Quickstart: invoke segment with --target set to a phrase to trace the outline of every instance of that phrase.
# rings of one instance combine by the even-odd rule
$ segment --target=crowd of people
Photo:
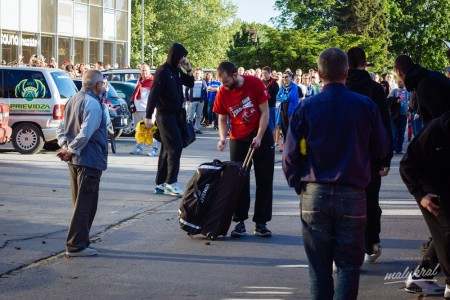
[[[374,263],[382,253],[379,195],[382,177],[389,173],[391,160],[395,154],[401,155],[400,174],[409,191],[415,198],[433,238],[420,264],[408,277],[405,288],[408,292],[424,294],[444,294],[445,299],[450,299],[450,160],[450,118],[450,80],[441,73],[428,70],[413,62],[409,56],[400,54],[395,61],[394,72],[383,77],[365,71],[368,64],[363,48],[354,47],[345,52],[338,48],[330,48],[321,52],[318,58],[318,70],[310,70],[304,74],[301,69],[276,71],[267,66],[248,71],[226,60],[219,65],[214,81],[212,73],[193,68],[187,57],[188,51],[180,44],[174,44],[169,50],[167,61],[157,69],[154,76],[148,75],[148,65],[143,65],[133,101],[141,118],[148,129],[157,124],[161,141],[154,193],[182,197],[184,191],[178,183],[180,160],[184,146],[182,129],[186,121],[195,122],[195,133],[202,134],[200,126],[213,126],[219,133],[217,149],[223,152],[229,143],[230,160],[242,162],[250,146],[256,149],[252,160],[256,185],[254,212],[254,235],[271,238],[272,232],[267,225],[272,217],[274,159],[276,146],[282,151],[282,166],[289,186],[294,188],[300,198],[300,212],[305,250],[309,261],[311,299],[358,299],[361,264]],[[70,165],[74,213],[67,241],[67,256],[90,256],[98,253],[89,246],[88,234],[95,214],[98,197],[98,187],[93,195],[85,195],[82,188],[86,183],[82,174],[91,174],[97,185],[106,166],[106,155],[102,149],[107,142],[101,108],[96,102],[102,77],[96,69],[83,74],[83,89],[78,96],[81,105],[95,116],[94,121],[73,118],[82,107],[70,104],[65,113],[65,127],[61,126],[59,143],[64,148],[57,155]],[[234,210],[232,237],[241,238],[247,234],[245,222],[250,208],[250,175]],[[405,154],[403,147],[409,121],[413,137]],[[433,279],[438,268],[445,274],[445,286],[438,285]],[[99,166],[92,159],[96,150],[102,162]],[[132,154],[142,153],[139,143]],[[96,204],[86,208],[89,200]],[[78,241],[73,237],[82,232]],[[337,274],[334,281],[333,268]]]

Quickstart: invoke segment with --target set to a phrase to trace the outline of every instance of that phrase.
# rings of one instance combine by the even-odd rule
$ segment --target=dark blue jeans
[[[358,189],[337,184],[330,184],[308,183],[300,197],[300,208],[304,246],[309,262],[310,287],[311,299],[323,300],[334,299],[350,300],[357,299],[359,285],[360,269],[363,262],[365,251],[364,239],[366,219],[366,205],[364,189]],[[335,289],[332,274],[333,259],[337,267],[336,289]]]
[[[393,149],[395,153],[399,153],[403,151],[402,150],[404,139],[407,123],[407,116],[405,115],[399,115],[397,118],[392,120],[392,124],[393,144]]]

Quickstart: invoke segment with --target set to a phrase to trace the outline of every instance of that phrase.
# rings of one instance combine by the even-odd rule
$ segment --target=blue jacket
[[[323,92],[302,101],[292,116],[283,152],[283,169],[289,185],[295,188],[299,194],[305,182],[328,183],[337,183],[363,189],[367,186],[370,180],[370,159],[372,155],[381,159],[388,155],[389,149],[389,138],[381,120],[379,111],[375,103],[367,97],[350,91],[342,83],[330,83],[325,85]],[[303,137],[306,142],[306,155],[302,155],[300,143]]]
[[[299,102],[299,98],[298,89],[297,85],[295,83],[291,82],[289,88],[288,86],[287,88],[285,84],[282,84],[276,98],[278,99],[276,100],[282,102],[289,101],[288,114],[288,116],[291,116],[297,106]]]
[[[78,93],[67,101],[65,108],[64,122],[61,123],[58,129],[58,143],[61,147],[65,143],[74,154],[72,157],[71,163],[75,165],[97,169],[103,171],[107,169],[108,143],[108,136],[107,129],[108,113],[103,109],[103,105],[93,91],[84,86]]]

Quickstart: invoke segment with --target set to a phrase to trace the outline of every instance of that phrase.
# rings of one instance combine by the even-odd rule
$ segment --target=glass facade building
[[[79,63],[94,64],[98,61],[102,61],[104,65],[118,63],[120,68],[129,63],[130,51],[131,19],[131,0],[0,0],[0,60],[4,60],[8,64],[13,64],[22,54],[24,63],[27,63],[33,54],[43,55],[48,64],[53,56],[59,67],[66,61],[74,64]]]

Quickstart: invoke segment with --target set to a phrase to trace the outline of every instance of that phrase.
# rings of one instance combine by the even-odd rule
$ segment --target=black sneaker
[[[232,236],[230,237],[241,237],[246,235],[246,230],[244,222],[240,221],[242,222],[238,222],[233,230],[230,235]]]
[[[431,236],[428,241],[425,243],[424,243],[420,246],[420,250],[425,253],[425,251],[426,253],[432,241],[432,240]]]
[[[255,230],[254,231],[254,235],[264,237],[270,237],[272,236],[272,232],[267,228],[266,224],[256,224]]]

